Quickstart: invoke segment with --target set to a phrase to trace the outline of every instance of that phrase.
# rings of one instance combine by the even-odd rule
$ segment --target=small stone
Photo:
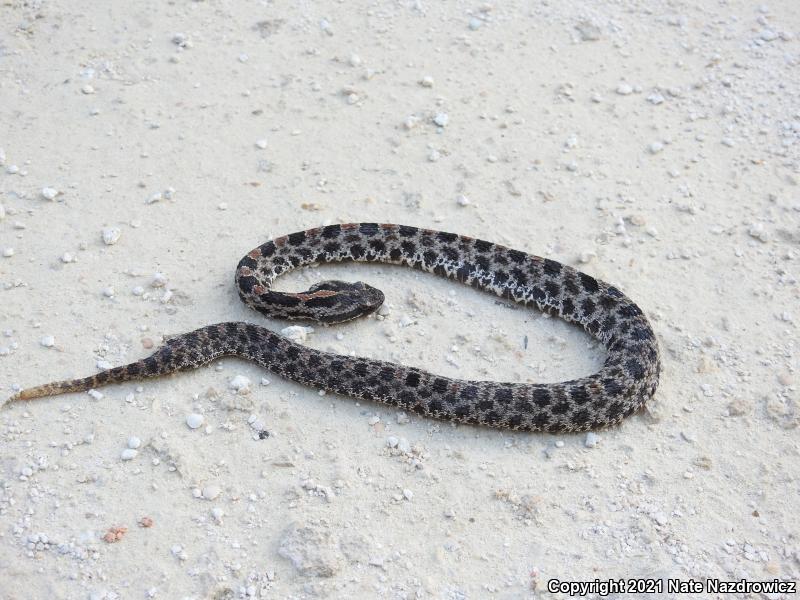
[[[748,230],[748,234],[752,237],[764,243],[769,242],[769,235],[764,226],[764,223],[752,223]]]
[[[14,248],[11,247],[7,247],[3,249],[3,255],[5,258],[9,258],[13,256],[14,256],[15,252]]]
[[[474,31],[479,29],[482,26],[483,22],[482,20],[475,17],[474,17],[469,20],[468,25],[469,29]]]
[[[267,140],[265,139],[260,139],[255,142],[256,147],[260,149],[266,149],[267,147]]]
[[[101,400],[104,396],[102,393],[97,390],[93,389],[92,389],[87,392],[87,394],[95,400]]]
[[[244,394],[249,393],[250,389],[251,381],[245,376],[241,375],[237,375],[229,380],[229,387],[235,391],[240,394]]]
[[[129,449],[138,449],[141,445],[141,439],[135,436],[130,436],[127,442],[127,445]]]
[[[107,298],[113,298],[115,294],[115,291],[113,287],[109,286],[105,288],[104,288],[102,292],[103,296]]]
[[[86,84],[81,88],[81,92],[86,95],[90,95],[95,93],[95,88],[90,84]]]
[[[435,115],[433,121],[437,126],[442,127],[446,127],[449,121],[449,117],[447,113],[442,112]]]
[[[456,201],[458,205],[464,207],[470,205],[471,201],[468,197],[462,194],[457,196]]]
[[[398,441],[397,448],[399,451],[406,455],[411,454],[412,449],[409,440],[401,436]]]
[[[40,343],[43,347],[52,347],[55,345],[55,341],[54,336],[50,335],[48,335],[41,338]]]
[[[66,252],[60,258],[61,262],[65,263],[66,264],[70,263],[75,262],[75,256],[68,252]]]
[[[763,29],[759,35],[760,39],[769,42],[776,40],[780,35],[774,31],[770,29]]]
[[[122,450],[120,456],[121,460],[126,461],[133,460],[138,454],[138,450],[130,448],[126,448]]]
[[[413,494],[412,490],[406,488],[406,489],[403,490],[403,496],[407,501],[411,501],[413,497]]]
[[[213,485],[209,485],[202,488],[202,497],[207,500],[215,500],[220,495],[221,491],[220,486]]]
[[[362,64],[362,60],[359,55],[354,53],[355,54],[351,54],[348,60],[349,64],[354,67],[358,67]]]
[[[192,413],[186,416],[186,423],[188,427],[192,429],[196,429],[200,427],[204,422],[204,418],[202,414],[196,413]]]
[[[419,118],[413,115],[410,115],[404,120],[403,125],[406,130],[410,130],[416,127],[419,122]]]
[[[432,149],[428,155],[428,158],[429,162],[436,162],[441,158],[441,154],[438,150]]]
[[[168,280],[165,274],[159,272],[155,272],[150,282],[150,287],[155,288],[163,288],[167,284]]]
[[[44,199],[52,201],[59,195],[59,191],[51,187],[45,187],[41,189],[41,194]]]
[[[420,81],[419,83],[422,87],[431,88],[434,86],[434,78],[431,76],[424,76]]]
[[[616,94],[625,96],[633,93],[633,88],[630,84],[624,83],[620,83],[616,89]]]
[[[601,37],[601,29],[599,25],[590,20],[583,20],[578,22],[575,26],[579,33],[582,41],[598,41]]]
[[[301,342],[306,340],[308,335],[314,332],[313,327],[299,326],[296,325],[283,328],[280,333],[285,337],[296,342]]]
[[[116,244],[119,239],[121,235],[121,229],[114,227],[110,227],[102,229],[102,239],[105,245],[112,245]]]
[[[222,508],[218,507],[214,507],[211,511],[211,515],[213,519],[214,519],[216,523],[220,524],[225,513]]]
[[[134,286],[136,287],[132,288],[131,293],[135,296],[142,296],[144,293],[144,288],[141,286]]]
[[[665,100],[665,98],[659,93],[653,93],[647,97],[647,101],[653,105],[657,105],[662,104]]]
[[[399,442],[398,438],[394,436],[389,436],[386,440],[387,446],[390,448],[396,448]]]
[[[664,147],[663,143],[656,141],[651,143],[648,147],[648,151],[649,153],[654,155],[660,153],[664,148]]]
[[[590,432],[586,434],[584,442],[585,447],[590,448],[594,448],[598,444],[599,438],[594,432]]]

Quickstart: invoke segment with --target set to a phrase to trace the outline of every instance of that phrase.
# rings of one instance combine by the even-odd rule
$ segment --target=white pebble
[[[61,261],[66,264],[66,263],[70,263],[75,262],[75,256],[68,252],[65,252],[61,257]]]
[[[349,58],[349,64],[354,67],[360,66],[362,64],[362,60],[358,54],[351,54]]]
[[[265,139],[260,139],[255,142],[256,147],[260,149],[266,149],[267,147],[267,140]]]
[[[458,205],[463,207],[466,206],[470,205],[471,201],[468,197],[462,194],[457,196],[456,201]]]
[[[403,496],[407,501],[411,501],[413,497],[413,492],[409,489],[404,489],[403,492]]]
[[[413,115],[410,115],[404,120],[403,125],[406,130],[410,130],[416,127],[419,122],[419,118]]]
[[[88,396],[89,395],[95,400],[101,400],[104,396],[102,393],[97,390],[93,389],[92,389],[87,392]]]
[[[204,423],[204,419],[203,415],[196,413],[192,413],[186,416],[186,423],[188,427],[192,429],[196,429],[200,427]]]
[[[404,454],[410,454],[412,449],[409,440],[403,437],[399,437],[397,448]]]
[[[137,456],[138,452],[136,449],[127,448],[122,450],[120,457],[123,461],[131,460]]]
[[[647,97],[647,101],[654,105],[658,105],[664,102],[664,97],[659,93],[653,93]]]
[[[214,507],[211,511],[211,515],[217,523],[221,523],[224,513],[223,509],[219,507]]]
[[[11,164],[7,166],[6,170],[8,174],[15,174],[19,173],[19,167],[16,165]]]
[[[166,275],[160,272],[155,272],[150,283],[150,287],[155,288],[161,288],[165,286],[168,281]]]
[[[209,500],[213,500],[220,496],[221,490],[218,486],[211,485],[203,487],[202,492],[202,498]]]
[[[262,386],[266,386],[270,385],[271,381],[267,378],[266,377],[262,377],[260,381],[260,383]]]
[[[105,297],[110,298],[114,297],[115,293],[115,292],[114,288],[109,286],[109,287],[104,288],[102,292]]]
[[[616,93],[620,95],[630,95],[633,91],[633,87],[626,83],[620,83],[616,89]]]
[[[241,375],[237,375],[229,381],[229,387],[239,393],[249,392],[251,383],[249,379],[245,376]]]
[[[760,241],[765,243],[769,241],[769,234],[765,229],[763,223],[752,223],[748,230],[748,234],[752,237]]]
[[[663,143],[656,141],[651,143],[648,147],[648,149],[649,153],[653,154],[657,154],[662,151],[664,147]]]
[[[141,445],[141,439],[135,436],[130,436],[127,442],[127,445],[129,449],[138,449]]]
[[[141,286],[134,286],[136,287],[132,288],[131,293],[135,296],[142,296],[144,293],[144,288]]]
[[[44,187],[41,191],[42,197],[50,201],[55,199],[59,193],[56,189],[49,187]]]
[[[105,245],[112,245],[116,244],[119,239],[121,235],[121,229],[114,227],[109,227],[102,230],[102,239]]]
[[[434,123],[440,127],[446,127],[449,121],[449,117],[447,113],[442,112],[435,115],[433,119]]]
[[[469,20],[468,25],[470,29],[474,31],[478,29],[482,26],[483,22],[479,19],[475,17],[474,17]]]
[[[95,90],[93,86],[89,84],[85,84],[81,89],[82,93],[88,95],[94,94]]]
[[[599,440],[597,435],[593,432],[589,432],[586,436],[584,443],[585,447],[592,448],[596,446]]]
[[[281,330],[281,334],[292,341],[299,342],[305,341],[308,335],[314,332],[313,327],[300,326],[297,325],[284,328]]]
[[[11,247],[7,247],[3,249],[3,256],[7,258],[14,256],[15,252],[14,248]]]
[[[52,347],[55,345],[55,341],[54,336],[50,335],[48,335],[41,338],[40,343],[43,347]]]
[[[432,88],[434,85],[434,81],[433,77],[428,75],[429,76],[424,76],[419,82],[422,87]]]

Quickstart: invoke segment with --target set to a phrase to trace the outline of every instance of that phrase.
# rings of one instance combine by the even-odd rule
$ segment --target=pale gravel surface
[[[665,360],[661,387],[650,409],[595,437],[519,434],[439,423],[303,388],[234,359],[172,378],[6,407],[0,413],[0,598],[547,598],[546,580],[629,576],[799,578],[798,348],[800,233],[800,6],[796,3],[618,1],[589,9],[581,3],[344,2],[340,3],[11,1],[0,4],[0,393],[137,359],[163,336],[223,320],[265,321],[239,304],[231,281],[238,257],[270,237],[338,220],[399,222],[473,235],[560,260],[621,286],[653,319]],[[284,277],[285,290],[323,278],[362,278],[386,291],[389,306],[380,317],[306,335],[315,347],[391,359],[459,377],[551,381],[589,373],[602,362],[602,352],[576,329],[432,276],[381,266],[337,266]]]

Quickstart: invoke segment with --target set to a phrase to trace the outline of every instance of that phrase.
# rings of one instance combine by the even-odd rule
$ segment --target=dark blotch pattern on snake
[[[343,356],[305,347],[265,328],[245,322],[219,323],[168,339],[150,357],[85,378],[53,383],[21,391],[12,399],[26,399],[68,392],[84,391],[111,383],[154,377],[192,369],[224,355],[243,357],[291,380],[344,395],[380,402],[435,418],[518,430],[579,431],[611,425],[637,410],[655,393],[660,373],[659,351],[654,333],[642,310],[616,288],[561,263],[467,236],[392,224],[361,223],[325,226],[277,238],[254,249],[239,262],[235,278],[240,298],[249,306],[269,316],[337,323],[371,313],[383,303],[383,292],[363,283],[322,282],[301,293],[282,293],[270,290],[271,283],[284,272],[306,265],[347,260],[401,264],[450,278],[579,324],[607,348],[607,357],[601,369],[593,375],[560,383],[533,384],[462,380],[439,376],[420,369],[372,359]]]

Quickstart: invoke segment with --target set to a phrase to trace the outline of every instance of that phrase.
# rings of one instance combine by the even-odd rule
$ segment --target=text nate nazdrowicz
[[[559,593],[571,596],[585,596],[589,594],[595,594],[602,597],[612,594],[660,594],[665,592],[675,594],[712,594],[796,594],[796,582],[776,579],[765,581],[751,581],[747,580],[729,581],[717,579],[696,580],[631,578],[627,579],[617,579],[582,581],[564,581],[557,579],[549,579],[546,589],[551,593]]]

